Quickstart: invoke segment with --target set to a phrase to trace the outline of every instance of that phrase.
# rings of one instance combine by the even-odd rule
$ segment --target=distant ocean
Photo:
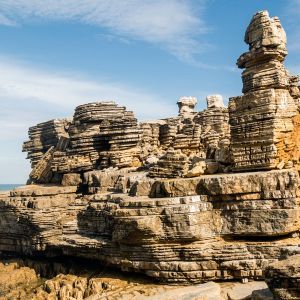
[[[25,185],[23,184],[0,184],[0,191],[8,191],[13,189],[19,186]]]

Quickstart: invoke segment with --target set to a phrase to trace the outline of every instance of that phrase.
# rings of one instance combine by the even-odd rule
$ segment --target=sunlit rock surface
[[[287,54],[286,43],[286,35],[277,17],[271,19],[267,11],[257,12],[246,30],[245,41],[249,46],[249,52],[244,53],[238,60],[237,65],[241,68],[245,69],[242,74],[244,96],[231,98],[229,102],[229,108],[231,131],[231,142],[233,165],[234,171],[281,168],[294,166],[298,168],[300,156],[298,138],[300,132],[298,107],[299,95],[295,90],[295,82],[300,80],[290,75],[283,63]]]
[[[290,293],[289,288],[279,285],[277,278],[283,278],[289,284],[298,283],[297,275],[290,271],[290,257],[299,251],[300,208],[299,149],[299,98],[298,77],[289,75],[283,64],[286,54],[286,36],[278,18],[271,18],[265,10],[254,16],[246,32],[245,40],[250,50],[239,58],[238,66],[245,69],[242,75],[244,95],[230,99],[228,109],[220,95],[207,96],[207,109],[199,112],[194,108],[198,100],[193,97],[183,97],[178,101],[179,115],[170,118],[139,123],[133,113],[111,101],[84,104],[76,108],[73,118],[53,120],[29,128],[29,139],[23,147],[32,163],[32,170],[27,185],[0,195],[0,252],[7,254],[58,258],[65,257],[86,259],[126,271],[139,272],[163,282],[176,284],[199,283],[217,280],[263,280],[266,276],[271,290],[286,289],[285,294]],[[84,279],[77,280],[70,275],[66,280],[71,284],[86,287],[72,292],[73,298],[83,297],[94,284]],[[46,291],[55,295],[60,281],[66,279],[60,277],[46,283]],[[253,299],[266,296],[268,291],[253,293]],[[294,267],[296,274],[300,264],[297,258]],[[237,287],[230,294],[240,293]]]

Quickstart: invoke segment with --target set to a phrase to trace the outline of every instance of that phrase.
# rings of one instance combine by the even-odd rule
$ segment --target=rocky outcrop
[[[93,169],[101,166],[103,168],[111,166],[118,167],[131,166],[134,162],[139,151],[137,147],[140,131],[137,125],[137,121],[132,112],[126,111],[125,107],[120,107],[113,102],[100,102],[98,103],[91,103],[79,106],[75,110],[74,117],[69,129],[70,141],[70,145],[65,152],[58,152],[54,154],[54,159],[52,163],[52,169],[57,172],[61,173],[74,172],[79,172]]]
[[[98,102],[77,106],[72,120],[39,124],[29,131],[30,141],[23,144],[34,164],[28,185],[0,195],[0,252],[31,256],[84,258],[127,271],[139,272],[164,282],[177,284],[198,283],[214,280],[260,280],[270,273],[271,290],[277,289],[278,271],[265,271],[268,266],[286,258],[299,249],[300,211],[298,137],[300,120],[297,104],[296,77],[290,77],[283,65],[286,52],[284,32],[277,18],[270,18],[267,12],[260,12],[254,16],[247,30],[245,39],[251,49],[238,60],[239,66],[246,69],[243,73],[244,95],[230,99],[229,108],[224,107],[222,97],[218,95],[207,96],[207,110],[195,112],[196,98],[184,97],[178,101],[180,115],[167,119],[138,123],[133,113],[112,102]],[[47,289],[52,296],[58,295],[57,286],[66,279],[72,287],[72,297],[82,297],[90,283],[87,279],[77,280],[74,276],[50,281]],[[295,282],[293,273],[285,272],[284,282]],[[53,133],[53,127],[58,126],[62,132]]]
[[[0,262],[0,299],[25,299],[26,291],[35,286],[39,284],[40,279],[34,270],[30,268],[23,265],[20,265],[16,262],[4,263]]]
[[[193,114],[195,114],[194,110],[197,103],[197,98],[193,97],[181,97],[178,101],[177,103],[179,108],[179,115],[183,117],[185,119],[193,116]]]
[[[228,144],[229,138],[228,112],[223,103],[223,98],[219,95],[207,97],[208,108],[204,111],[199,113],[193,111],[198,99],[191,97],[183,97],[178,100],[179,113],[177,117],[138,124],[132,112],[126,111],[125,107],[121,107],[113,102],[98,102],[86,104],[76,107],[73,119],[57,120],[42,123],[29,129],[30,141],[24,143],[23,150],[28,152],[28,156],[31,160],[33,169],[29,177],[29,183],[62,183],[63,177],[70,173],[81,175],[85,172],[95,169],[139,167],[151,168],[149,176],[170,178],[179,176],[184,177],[187,173],[198,174],[193,169],[199,165],[199,160],[206,160],[228,165],[230,161]],[[182,159],[186,161],[186,165],[181,166]]]
[[[42,158],[45,153],[52,147],[56,147],[61,136],[62,137],[68,137],[68,128],[70,124],[70,119],[56,119],[52,120],[42,123],[38,124],[30,128],[28,133],[29,135],[29,141],[24,142],[23,147],[23,151],[26,151],[28,153],[27,158],[30,159],[33,168]]]
[[[189,169],[189,160],[187,156],[180,151],[182,150],[175,150],[171,148],[169,148],[166,153],[166,154],[161,157],[158,161],[156,165],[150,169],[149,177],[153,177],[170,178],[183,177],[186,175]]]
[[[218,283],[212,282],[190,286],[181,286],[157,284],[153,282],[148,278],[135,273],[122,273],[116,270],[106,268],[100,265],[90,264],[76,261],[76,264],[71,264],[71,260],[57,261],[49,260],[11,259],[3,259],[0,265],[0,299],[39,300],[69,300],[73,299],[80,300],[87,299],[108,300],[118,299],[126,300],[130,299],[139,300],[172,300],[175,298],[179,300],[189,299],[190,300],[229,300],[227,299],[236,300],[244,299],[259,300],[273,300],[271,293],[264,282],[260,281],[245,283],[236,283],[232,282],[224,283]]]
[[[229,119],[228,110],[224,106],[222,97],[219,95],[212,95],[207,97],[207,109],[197,113],[192,111],[196,100],[186,97],[179,100],[179,105],[180,109],[178,118],[174,118],[166,119],[164,124],[160,127],[160,135],[159,139],[162,150],[165,150],[164,154],[160,156],[156,164],[150,169],[149,176],[154,177],[174,178],[177,177],[192,177],[201,175],[205,173],[209,174],[224,170],[230,163],[230,152],[229,148],[230,140],[230,136],[228,120]],[[189,109],[186,108],[183,114],[181,110],[188,106]]]
[[[281,258],[288,247],[295,247],[299,245],[299,238],[288,236],[299,230],[299,202],[297,194],[299,183],[298,174],[293,170],[224,175],[205,175],[200,177],[181,179],[152,180],[129,171],[119,178],[114,170],[111,174],[98,171],[86,173],[85,183],[92,194],[83,195],[73,187],[47,186],[28,186],[11,191],[10,196],[1,196],[0,251],[19,253],[33,255],[37,253],[54,256],[66,255],[93,259],[117,266],[124,270],[139,271],[163,281],[180,283],[239,278],[262,278],[265,267],[271,262]],[[138,191],[142,191],[143,196],[132,197]]]
[[[201,136],[201,140],[204,145],[205,153],[206,158],[218,161],[226,165],[230,163],[229,151],[227,151],[228,147],[225,146],[230,144],[230,135],[229,118],[228,109],[224,106],[223,99],[221,95],[211,95],[207,97],[207,109],[199,113],[195,118],[197,123],[201,124],[202,131]],[[224,154],[221,160],[220,153]],[[228,153],[225,154],[226,150]]]
[[[112,102],[97,102],[81,105],[76,108],[73,119],[63,120],[56,120],[39,124],[29,130],[30,141],[24,143],[23,150],[28,152],[28,157],[32,162],[33,170],[30,176],[29,182],[38,183],[60,183],[62,179],[63,174],[70,173],[79,173],[97,168],[138,166],[140,165],[140,148],[139,146],[141,130],[138,126],[137,121],[132,112],[126,111],[125,107],[121,107]]]
[[[0,264],[0,300],[12,299],[25,300],[69,300],[74,299],[78,300],[89,299],[105,300],[110,299],[122,299],[124,300],[133,299],[137,300],[147,298],[152,299],[168,291],[180,289],[181,287],[162,285],[158,285],[140,274],[125,274],[115,270],[106,268],[100,265],[91,264],[89,261],[74,261],[66,259],[59,261],[52,260],[9,258],[3,258]],[[199,292],[214,292],[205,286],[198,286]],[[212,283],[210,286],[215,288],[215,294],[220,291],[219,285]]]
[[[266,271],[266,281],[269,287],[274,294],[275,299],[282,299],[286,300],[295,299],[300,299],[300,252],[298,248],[298,255],[293,255],[283,260],[274,263],[269,266]]]
[[[235,171],[281,168],[299,164],[299,149],[295,138],[299,133],[299,127],[296,121],[299,117],[297,105],[297,93],[293,93],[297,79],[291,77],[285,68],[283,62],[287,54],[286,45],[286,35],[278,18],[270,18],[267,11],[257,12],[246,31],[245,41],[249,46],[249,52],[244,53],[238,60],[237,65],[241,68],[245,68],[242,75],[244,96],[229,99],[229,108],[231,131],[231,146]]]

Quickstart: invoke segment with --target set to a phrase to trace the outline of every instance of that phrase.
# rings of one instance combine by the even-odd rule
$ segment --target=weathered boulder
[[[181,97],[178,101],[177,103],[179,108],[179,115],[180,115],[184,118],[188,118],[193,116],[195,105],[196,107],[197,102],[197,98],[193,97]]]
[[[208,109],[213,108],[223,108],[225,107],[224,104],[222,95],[210,95],[206,97],[207,103],[207,107]]]
[[[164,292],[159,295],[152,296],[148,297],[142,297],[139,299],[150,300],[171,300],[175,299],[182,300],[186,299],[193,300],[222,300],[220,287],[217,283],[211,282],[207,283],[201,284],[200,285],[196,285],[191,287],[187,287],[179,288]]]
[[[82,180],[80,174],[76,173],[68,173],[63,175],[61,184],[64,186],[77,186],[81,184]]]
[[[293,299],[300,299],[300,254],[291,256],[286,259],[276,262],[267,267],[265,274],[267,284],[273,293],[276,299],[288,300]],[[300,253],[300,248],[298,248],[298,253]]]

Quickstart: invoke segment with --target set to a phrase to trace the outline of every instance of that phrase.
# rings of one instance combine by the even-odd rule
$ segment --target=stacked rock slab
[[[17,189],[0,197],[0,250],[4,253],[12,253],[49,256],[53,257],[62,255],[92,259],[116,266],[126,271],[139,271],[159,280],[174,283],[194,283],[212,280],[249,279],[263,279],[265,267],[279,259],[284,258],[288,250],[299,248],[299,237],[290,235],[300,229],[299,200],[297,193],[299,186],[299,174],[292,170],[280,170],[239,174],[228,174],[210,175],[193,178],[181,178],[152,180],[140,172],[105,172],[96,170],[85,173],[85,181],[89,194],[78,192],[77,187],[47,186],[31,185]]]
[[[150,172],[150,176],[172,178],[177,176],[184,177],[190,169],[199,168],[198,161],[208,159],[215,161],[217,157],[219,162],[227,164],[227,154],[223,150],[223,145],[228,148],[227,143],[229,130],[227,110],[220,95],[207,97],[208,108],[204,111],[198,113],[194,111],[197,100],[193,97],[183,97],[178,100],[179,112],[177,117],[147,122],[138,123],[132,112],[112,102],[98,102],[86,104],[76,107],[73,119],[49,121],[30,128],[29,134],[30,138],[29,142],[24,143],[24,151],[28,151],[28,157],[32,159],[33,169],[31,173],[29,182],[38,183],[59,183],[65,174],[80,174],[86,171],[97,169],[153,166]],[[193,171],[188,174],[200,174]],[[162,160],[156,164],[158,159]]]
[[[127,111],[125,107],[119,106],[113,102],[96,102],[79,106],[75,109],[75,113],[73,119],[54,120],[39,124],[29,129],[29,134],[30,140],[23,145],[23,151],[27,151],[32,163],[33,170],[30,175],[30,182],[41,183],[57,182],[61,178],[63,174],[72,173],[81,173],[92,169],[112,167],[127,167],[140,165],[140,143],[141,130],[138,126],[136,119],[132,111]]]
[[[270,169],[278,167],[297,165],[299,161],[299,153],[295,138],[299,131],[299,125],[297,121],[299,117],[295,100],[290,93],[291,88],[291,78],[283,64],[284,59],[287,55],[286,44],[286,35],[277,17],[271,19],[267,11],[257,12],[253,18],[246,32],[245,41],[249,46],[250,50],[242,55],[237,62],[239,68],[245,68],[242,75],[244,95],[230,99],[229,106],[231,133],[231,144],[234,166],[234,170],[239,171],[263,169]],[[295,86],[295,77],[292,82]]]
[[[230,137],[229,118],[228,109],[224,106],[223,99],[221,95],[211,95],[206,97],[207,103],[207,109],[197,114],[195,118],[195,122],[201,125],[202,131],[201,136],[201,140],[206,150],[206,158],[210,159],[214,159],[216,150],[222,148],[222,141],[227,140],[230,144]]]
[[[160,126],[160,130],[159,139],[162,149],[166,150],[170,147],[176,149],[180,149],[185,152],[189,152],[198,151],[201,146],[200,137],[201,133],[201,129],[200,125],[195,123],[194,120],[196,113],[194,110],[197,103],[197,99],[193,97],[181,97],[177,102],[179,110],[178,113],[178,117],[171,118],[163,120],[165,123]]]
[[[73,121],[69,128],[70,144],[65,152],[56,152],[54,155],[53,170],[60,173],[75,172],[79,172],[99,167],[118,166],[127,166],[131,165],[133,160],[138,154],[137,143],[138,145],[140,131],[137,125],[137,121],[132,112],[126,111],[125,107],[121,107],[112,102],[96,102],[78,106],[75,110]]]
[[[299,254],[289,256],[288,258],[281,260],[270,265],[266,270],[266,281],[269,287],[273,293],[275,297],[275,299],[286,300],[300,299],[300,248],[294,249],[294,253],[297,249]]]
[[[141,149],[141,158],[143,159],[143,163],[146,164],[146,161],[149,156],[154,155],[158,155],[160,151],[159,152],[160,144],[159,138],[160,126],[161,126],[166,123],[162,120],[159,120],[155,121],[142,122],[138,125],[141,130],[141,136],[140,140],[139,145]]]
[[[53,173],[51,169],[52,159],[53,161],[53,155],[55,151],[54,147],[53,146],[49,148],[49,149],[38,162],[34,167],[30,173],[28,183],[36,182],[37,183],[49,183],[51,182],[53,177]]]
[[[201,131],[200,126],[194,123],[193,119],[196,113],[194,110],[195,106],[197,103],[197,99],[193,97],[181,97],[177,102],[179,110],[178,115],[179,116],[161,120],[162,122],[159,128],[159,144],[162,150],[166,150],[171,147],[177,149],[192,151],[199,148],[200,144],[200,135]]]
[[[87,104],[77,108],[65,136],[61,136],[41,152],[39,161],[35,164],[31,177],[45,177],[63,174],[61,185],[29,185],[0,195],[0,249],[2,253],[59,257],[65,256],[86,258],[119,267],[123,270],[141,272],[159,280],[174,283],[194,283],[212,280],[253,279],[263,279],[266,273],[272,290],[284,289],[289,293],[295,293],[294,285],[299,278],[289,270],[280,272],[281,265],[275,265],[271,273],[266,272],[267,267],[300,251],[300,226],[299,171],[288,164],[297,142],[295,79],[288,78],[286,86],[283,79],[286,73],[281,68],[275,69],[281,64],[286,53],[282,43],[284,35],[277,19],[270,19],[265,11],[254,16],[246,35],[251,50],[239,60],[245,63],[247,75],[244,80],[244,96],[231,99],[230,104],[231,142],[229,146],[228,111],[223,107],[220,96],[208,97],[208,109],[202,113],[192,112],[193,105],[188,98],[180,101],[178,117],[138,125],[132,113],[112,102]],[[253,169],[253,172],[202,175],[204,168],[212,170],[212,164],[222,160],[225,164],[229,149],[232,147],[235,171]],[[258,171],[276,165],[280,158],[290,168]],[[257,75],[254,71],[258,61],[262,68]],[[276,278],[282,278],[291,288],[282,285]],[[256,159],[264,150],[266,160]],[[298,258],[293,269],[298,272]],[[140,162],[145,163],[144,168],[137,168]],[[262,71],[268,65],[277,67]],[[39,149],[30,148],[30,151],[39,153]]]
[[[52,147],[56,147],[60,137],[69,137],[67,132],[70,121],[69,119],[56,119],[52,120],[42,123],[38,124],[35,126],[29,128],[29,141],[24,142],[23,147],[23,151],[28,153],[27,157],[31,162],[31,166],[34,167],[41,159],[46,152]]]
[[[179,107],[179,114],[177,118],[164,119],[165,124],[161,125],[160,130],[159,142],[161,149],[166,150],[166,154],[161,157],[156,166],[150,169],[149,177],[163,177],[167,178],[184,177],[189,174],[199,174],[199,172],[189,172],[194,169],[202,170],[200,174],[204,173],[205,167],[199,169],[199,161],[204,161],[208,159],[213,161],[228,164],[229,162],[229,152],[230,134],[228,121],[229,117],[227,108],[224,107],[222,96],[218,95],[212,95],[207,97],[207,109],[201,112],[195,112],[194,109],[196,103],[196,99],[191,97],[181,97],[177,103]]]
[[[158,161],[156,165],[152,167],[151,168],[149,173],[150,177],[170,178],[183,177],[188,172],[189,168],[189,161],[187,156],[180,151],[182,150],[175,150],[171,148],[169,148],[166,153],[166,154],[161,157]]]

